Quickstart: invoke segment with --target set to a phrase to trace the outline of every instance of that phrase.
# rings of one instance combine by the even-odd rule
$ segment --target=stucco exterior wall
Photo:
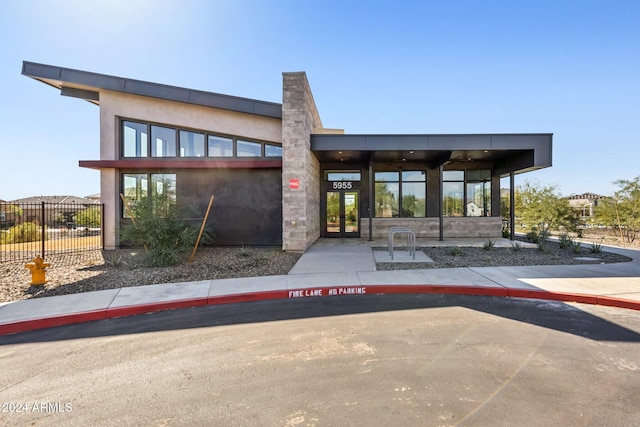
[[[108,91],[100,91],[100,160],[116,160],[120,158],[120,119],[124,118],[138,121],[162,124],[178,128],[192,129],[242,137],[255,140],[277,143],[282,141],[282,122],[278,119],[218,109]],[[119,244],[120,204],[119,169],[102,169],[101,174],[101,202],[105,204],[104,214],[105,240],[105,249],[115,249]]]

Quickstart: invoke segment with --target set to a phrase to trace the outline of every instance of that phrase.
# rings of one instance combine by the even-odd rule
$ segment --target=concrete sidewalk
[[[371,247],[353,247],[321,243],[311,247],[301,258],[288,275],[216,280],[141,286],[25,300],[0,305],[0,335],[73,323],[146,313],[162,310],[207,305],[274,299],[301,298],[366,294],[436,293],[532,298],[596,304],[640,310],[640,251],[612,248],[605,249],[633,258],[631,262],[612,264],[558,266],[457,268],[390,271],[375,271],[375,262]]]

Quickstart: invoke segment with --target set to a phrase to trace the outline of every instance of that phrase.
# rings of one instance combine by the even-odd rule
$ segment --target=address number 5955
[[[353,187],[353,183],[349,181],[336,181],[338,182],[333,182],[333,189],[352,189]]]

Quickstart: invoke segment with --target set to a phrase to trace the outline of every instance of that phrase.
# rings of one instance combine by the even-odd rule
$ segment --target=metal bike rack
[[[407,227],[394,226],[396,227],[390,227],[388,234],[388,248],[389,254],[392,260],[394,259],[394,240],[395,234],[400,234],[405,233],[407,236],[407,249],[410,255],[412,255],[415,261],[415,233]]]

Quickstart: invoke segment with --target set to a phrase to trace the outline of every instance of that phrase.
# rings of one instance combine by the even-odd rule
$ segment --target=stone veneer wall
[[[282,168],[282,183],[283,251],[305,251],[320,235],[320,163],[310,149],[310,137],[314,129],[323,127],[321,122],[305,72],[283,73],[282,132],[283,161]],[[290,180],[298,180],[299,188],[290,188]]]
[[[444,218],[443,229],[444,227],[444,238],[462,238],[466,237],[475,238],[497,238],[501,237],[502,218],[498,217],[467,217],[463,218]],[[439,239],[439,218],[373,218],[373,230],[372,234],[374,238],[387,238],[389,228],[393,226],[402,226],[407,227],[413,231],[417,237]],[[362,229],[361,237],[365,238],[369,237],[369,218],[362,218],[361,231]]]

